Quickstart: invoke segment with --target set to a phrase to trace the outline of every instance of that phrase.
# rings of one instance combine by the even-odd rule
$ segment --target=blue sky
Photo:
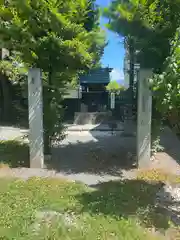
[[[105,29],[108,42],[109,42],[108,46],[105,49],[104,54],[101,61],[104,67],[108,66],[112,68],[113,68],[113,70],[111,74],[111,78],[112,80],[116,80],[123,79],[123,66],[124,52],[124,48],[122,42],[122,40],[117,34],[107,30],[104,25],[107,23],[107,19],[103,18],[101,18],[101,25],[103,29]],[[101,7],[107,7],[111,1],[112,0],[96,0],[96,3]]]

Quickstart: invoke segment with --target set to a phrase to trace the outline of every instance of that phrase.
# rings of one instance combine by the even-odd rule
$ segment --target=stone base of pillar
[[[52,159],[52,155],[50,154],[46,154],[45,156],[44,154],[44,159],[45,163],[51,161]]]
[[[132,137],[135,137],[136,135],[136,129],[135,125],[136,125],[134,121],[135,120],[130,119],[126,119],[124,122],[124,135]]]
[[[48,165],[49,165],[52,159],[52,155],[50,154],[45,154],[44,157],[44,167],[42,168],[47,169],[48,169]]]
[[[44,157],[42,156],[36,156],[38,157],[31,158],[30,163],[30,168],[42,168],[40,169],[44,168]]]

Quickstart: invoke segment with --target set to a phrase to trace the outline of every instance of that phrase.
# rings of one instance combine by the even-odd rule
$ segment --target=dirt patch
[[[51,226],[53,223],[61,221],[67,227],[77,227],[77,215],[76,217],[74,213],[62,213],[54,211],[47,210],[45,211],[40,211],[36,213],[35,221],[31,227],[31,231],[34,232],[35,236],[39,232],[42,226],[47,228]]]

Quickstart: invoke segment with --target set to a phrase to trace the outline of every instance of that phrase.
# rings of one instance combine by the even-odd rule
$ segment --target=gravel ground
[[[135,143],[134,138],[123,137],[121,132],[117,132],[112,135],[111,132],[93,131],[68,131],[65,139],[60,143],[55,142],[53,149],[53,161],[47,162],[46,165],[46,169],[28,169],[24,168],[10,169],[6,169],[0,170],[0,176],[11,176],[26,179],[33,176],[42,177],[56,177],[79,181],[89,185],[93,185],[102,182],[119,179],[126,175],[133,175],[131,168],[129,168],[126,160],[130,160],[131,156],[128,152],[132,149],[134,149]],[[20,137],[27,133],[27,131],[22,131],[19,129],[2,127],[0,136],[5,140],[12,140]]]
[[[65,140],[63,140],[60,144],[56,144],[53,149],[53,161],[49,162],[48,168],[55,169],[64,173],[70,175],[74,174],[75,176],[80,175],[86,175],[90,177],[97,176],[99,175],[100,177],[109,176],[117,177],[121,176],[122,169],[128,170],[132,169],[133,160],[132,157],[135,151],[135,137],[125,137],[119,132],[115,132],[113,136],[110,132],[102,132],[98,131],[96,132],[69,132]]]
[[[63,177],[72,180],[81,181],[89,185],[93,185],[97,183],[126,177],[127,178],[132,177],[135,175],[133,168],[135,152],[135,137],[125,137],[122,132],[115,132],[113,136],[111,132],[95,131],[68,131],[65,139],[60,143],[55,143],[53,149],[53,161],[47,162],[46,165],[46,169],[8,169],[0,170],[0,176],[9,175],[26,179],[31,176],[46,177],[54,176],[62,178]],[[180,158],[179,141],[168,128],[166,129],[162,139],[163,144],[166,146],[165,152],[157,154],[156,159],[152,163],[152,168],[162,168],[177,174],[180,174],[180,168],[178,162]],[[18,128],[8,127],[0,127],[0,140],[12,140],[20,137],[27,133],[27,130],[22,130]]]

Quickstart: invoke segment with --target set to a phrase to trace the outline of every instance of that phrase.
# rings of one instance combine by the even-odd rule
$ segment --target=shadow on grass
[[[13,168],[20,167],[29,167],[29,149],[28,144],[24,143],[19,142],[21,141],[12,140],[10,141],[0,141],[0,164],[3,165],[8,165],[8,166]]]
[[[129,217],[136,218],[140,223],[144,225],[148,228],[164,229],[164,230],[169,228],[168,219],[165,215],[162,209],[158,208],[155,204],[155,200],[156,194],[163,184],[161,183],[152,184],[141,180],[125,180],[123,181],[112,181],[100,184],[93,186],[96,190],[89,193],[85,193],[81,195],[77,196],[78,199],[83,206],[83,211],[88,212],[92,214],[101,214],[119,219],[122,218],[129,219]]]

